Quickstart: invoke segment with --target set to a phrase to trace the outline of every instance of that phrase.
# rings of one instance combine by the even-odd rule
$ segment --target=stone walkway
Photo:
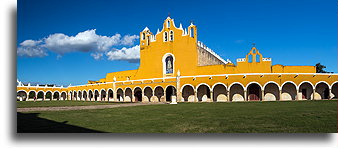
[[[40,111],[57,111],[72,110],[76,110],[93,109],[100,109],[111,108],[122,107],[137,106],[148,105],[161,104],[165,104],[167,103],[159,102],[157,103],[131,103],[121,104],[103,105],[99,105],[81,106],[71,106],[53,107],[40,107],[22,108],[17,108],[17,112],[23,112]]]

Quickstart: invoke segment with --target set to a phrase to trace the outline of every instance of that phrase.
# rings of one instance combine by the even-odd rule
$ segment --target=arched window
[[[172,74],[173,72],[173,57],[172,56],[168,56],[168,58],[167,56],[165,60],[166,66],[166,74]]]
[[[167,24],[167,28],[170,28],[170,21],[168,19]]]
[[[251,63],[252,63],[253,59],[252,61],[253,57],[250,53],[248,56],[248,62]]]
[[[142,36],[142,40],[145,40],[145,33],[143,33]]]
[[[175,58],[173,54],[169,53],[168,53],[164,55],[162,59],[163,67],[163,74],[166,75],[170,75],[174,73],[174,68]]]
[[[173,41],[174,39],[174,32],[172,31],[170,31],[170,41]]]
[[[167,42],[168,40],[168,33],[166,32],[164,32],[164,42]]]

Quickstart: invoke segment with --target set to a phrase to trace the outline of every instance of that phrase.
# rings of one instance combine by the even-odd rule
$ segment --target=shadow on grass
[[[103,133],[102,131],[98,131],[72,125],[68,125],[67,122],[69,121],[59,122],[58,122],[38,117],[39,113],[22,113],[18,112],[17,115],[17,133]]]

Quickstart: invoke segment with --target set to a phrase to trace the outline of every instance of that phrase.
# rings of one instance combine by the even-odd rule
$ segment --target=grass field
[[[96,105],[102,105],[115,104],[117,103],[107,102],[100,102],[76,101],[35,101],[37,102],[31,101],[17,101],[17,108],[30,107],[48,107],[65,106],[79,106]]]
[[[324,101],[305,101],[283,102],[260,102],[216,103],[180,103],[176,105],[165,104],[104,109],[90,110],[66,111],[55,111],[19,113],[17,122],[18,132],[103,132],[126,133],[337,133],[337,100]]]

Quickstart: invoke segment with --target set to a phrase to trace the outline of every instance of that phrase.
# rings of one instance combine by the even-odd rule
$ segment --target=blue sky
[[[273,64],[294,65],[314,65],[319,62],[326,66],[327,71],[337,72],[337,2],[333,0],[287,0],[281,1],[259,0],[179,1],[162,1],[150,0],[144,1],[86,0],[18,0],[18,30],[17,43],[18,47],[17,68],[17,78],[24,82],[57,84],[66,86],[70,84],[74,85],[83,84],[90,80],[97,80],[105,77],[106,73],[125,70],[137,69],[139,65],[133,54],[127,55],[128,58],[121,58],[122,50],[132,52],[136,50],[139,41],[136,37],[146,26],[154,33],[161,27],[164,19],[170,14],[178,27],[180,22],[185,29],[193,21],[198,28],[198,40],[204,43],[225,59],[229,59],[234,62],[239,58],[245,57],[254,42],[264,57],[272,57]],[[83,38],[88,39],[83,42]]]

